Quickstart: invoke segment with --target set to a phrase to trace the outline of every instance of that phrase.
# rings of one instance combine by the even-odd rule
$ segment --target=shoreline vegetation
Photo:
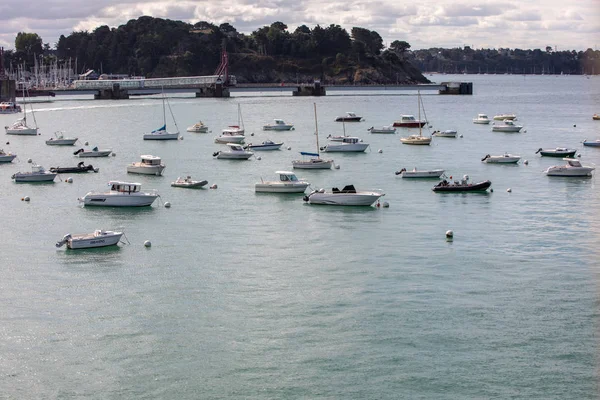
[[[421,71],[429,73],[550,74],[582,74],[591,75],[600,73],[600,51],[589,49],[585,51],[557,51],[548,46],[543,50],[500,49],[440,48],[413,50],[408,42],[394,39],[387,48],[378,32],[354,26],[349,32],[338,25],[308,27],[303,24],[290,33],[286,24],[278,21],[260,28],[249,34],[239,33],[229,22],[218,25],[203,21],[194,24],[178,21],[144,16],[130,21],[115,28],[101,26],[92,31],[73,32],[67,36],[61,35],[53,49],[36,33],[19,32],[15,40],[15,50],[5,50],[3,57],[5,72],[19,80],[32,80],[31,76],[40,73],[76,79],[79,74],[92,70],[99,74],[106,74],[152,78],[184,76],[213,75],[219,64],[223,47],[227,50],[230,74],[235,75],[238,83],[304,83],[319,79],[326,84],[400,84],[431,83]]]

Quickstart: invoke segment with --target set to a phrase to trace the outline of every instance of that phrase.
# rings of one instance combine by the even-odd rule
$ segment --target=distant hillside
[[[166,77],[200,75],[212,75],[219,63],[221,50],[224,45],[229,53],[230,73],[236,75],[238,82],[301,82],[319,79],[328,83],[372,84],[429,82],[418,69],[405,59],[410,45],[403,41],[395,41],[385,50],[382,38],[377,32],[354,26],[350,33],[338,25],[308,27],[303,25],[290,33],[281,21],[258,29],[249,35],[239,33],[228,22],[217,26],[207,22],[199,22],[195,24],[149,17],[140,17],[116,28],[101,26],[90,32],[76,32],[60,37],[55,50],[48,45],[42,45],[42,39],[36,33],[19,33],[14,51],[5,51],[5,66],[25,65],[31,70],[40,54],[44,54],[44,63],[49,64],[56,60],[59,65],[76,64],[78,73],[91,69],[106,73],[149,77]]]

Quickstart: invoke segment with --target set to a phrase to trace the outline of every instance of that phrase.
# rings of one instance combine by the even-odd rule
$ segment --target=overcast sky
[[[467,45],[477,48],[498,48],[502,47],[527,49],[556,47],[560,50],[573,50],[597,49],[600,44],[600,0],[523,0],[519,1],[453,0],[424,0],[418,1],[384,0],[232,0],[178,1],[94,0],[90,1],[74,0],[1,0],[0,5],[0,45],[12,50],[17,31],[34,32],[53,47],[61,34],[68,36],[72,31],[92,30],[101,25],[116,27],[142,15],[179,20],[193,23],[203,20],[218,25],[227,21],[240,32],[248,34],[260,27],[279,20],[289,26],[290,32],[303,23],[311,28],[317,25],[339,24],[349,31],[354,25],[377,31],[388,45],[394,40],[406,40],[415,49],[438,47],[451,48]]]

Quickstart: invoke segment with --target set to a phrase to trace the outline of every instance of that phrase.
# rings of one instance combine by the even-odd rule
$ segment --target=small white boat
[[[112,149],[105,149],[101,150],[97,148],[99,147],[95,147],[91,150],[85,150],[82,148],[74,152],[73,154],[76,155],[81,158],[88,157],[106,157],[108,156],[112,153]]]
[[[396,132],[396,128],[392,126],[384,126],[382,127],[372,127],[368,129],[369,132],[373,134],[392,134]]]
[[[232,143],[243,143],[246,138],[243,133],[237,133],[238,131],[231,129],[223,129],[221,136],[215,138],[215,142],[223,144]]]
[[[491,121],[487,115],[485,114],[481,114],[480,112],[477,117],[473,119],[473,123],[478,124],[489,124]]]
[[[188,176],[184,178],[179,177],[174,181],[171,184],[172,187],[189,188],[201,188],[207,184],[209,182],[206,180],[199,181],[195,180],[192,180],[191,176]]]
[[[199,122],[187,128],[187,132],[200,133],[207,133],[208,131],[208,127],[201,121],[199,121]]]
[[[456,138],[457,132],[456,130],[447,130],[441,131],[437,130],[432,133],[432,136],[441,137],[452,138]]]
[[[362,143],[358,137],[345,136],[340,142],[330,143],[320,149],[321,151],[326,152],[364,152],[368,148],[369,144]]]
[[[150,206],[159,196],[155,190],[141,192],[141,183],[134,183],[118,181],[111,181],[107,184],[111,187],[109,191],[101,192],[88,192],[84,197],[77,199],[86,206],[103,206],[126,207],[131,207]]]
[[[255,145],[251,143],[248,144],[245,148],[256,151],[279,150],[280,148],[283,144],[283,142],[276,143],[270,140],[267,140],[262,142],[262,144]]]
[[[245,150],[240,144],[230,143],[225,143],[230,149],[225,151],[219,151],[212,154],[218,159],[242,159],[246,160],[250,158],[254,153]]]
[[[498,121],[511,120],[516,120],[517,116],[516,115],[511,113],[512,114],[503,114],[495,115],[493,118],[493,119]]]
[[[485,155],[481,160],[482,162],[489,163],[518,163],[521,158],[521,157],[517,155],[513,155],[506,153],[502,155],[493,156],[489,154]]]
[[[335,121],[338,122],[359,122],[363,120],[363,118],[359,116],[358,116],[353,112],[346,112],[346,115],[336,117]]]
[[[506,119],[499,124],[494,124],[492,128],[492,131],[499,132],[503,132],[516,133],[520,131],[523,127],[524,126],[516,125],[514,124],[513,120]]]
[[[582,142],[584,146],[593,147],[600,147],[600,139],[594,140],[588,140],[586,139]]]
[[[10,177],[16,181],[14,182],[46,182],[53,181],[57,174],[47,171],[41,166],[34,163],[32,166],[32,172],[18,172],[14,174]]]
[[[284,120],[280,119],[274,119],[274,122],[263,126],[263,130],[283,131],[287,131],[292,129],[294,125],[292,124],[285,123]]]
[[[12,162],[17,156],[17,155],[10,152],[6,153],[3,149],[0,149],[0,162]]]
[[[92,233],[84,234],[73,234],[75,235],[68,234],[64,236],[62,240],[56,243],[57,248],[61,247],[66,244],[68,249],[80,249],[104,247],[108,246],[117,245],[123,235],[123,232],[111,231],[97,230]]]
[[[408,171],[406,168],[402,168],[400,171],[396,171],[394,174],[399,175],[403,178],[440,178],[446,170],[441,169],[427,170],[418,170],[415,167],[412,171]]]
[[[261,177],[261,182],[255,184],[255,192],[284,193],[303,193],[310,184],[304,180],[299,180],[293,172],[285,171],[276,171],[275,173],[279,176],[279,180],[273,181],[263,181]]]
[[[66,138],[64,137],[64,133],[60,131],[58,131],[53,134],[55,134],[55,138],[51,138],[45,142],[48,145],[63,145],[65,146],[70,145],[74,145],[78,138]]]
[[[38,127],[33,128],[28,126],[25,117],[16,121],[10,126],[5,126],[5,130],[6,134],[13,135],[27,135],[36,136],[38,133]]]
[[[304,197],[304,200],[310,204],[332,205],[355,206],[370,206],[374,203],[381,197],[385,195],[382,191],[372,191],[356,190],[353,185],[347,185],[341,190],[334,188],[329,192],[322,189],[316,190]]]
[[[141,155],[141,161],[132,163],[127,166],[127,172],[130,173],[152,175],[161,176],[166,166],[162,162],[160,157],[151,155]]]
[[[564,161],[568,161],[566,165],[549,167],[545,172],[546,175],[551,176],[578,177],[592,176],[592,172],[595,168],[587,166],[582,166],[579,160],[570,158],[563,158]]]

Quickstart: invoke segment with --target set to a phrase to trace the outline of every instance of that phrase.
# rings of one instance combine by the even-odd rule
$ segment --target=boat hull
[[[165,165],[142,166],[138,165],[130,165],[126,167],[128,173],[139,174],[150,175],[161,176],[165,168]]]
[[[438,184],[431,189],[435,192],[485,192],[492,185],[490,180],[485,181],[473,184],[465,184],[467,185],[459,184],[458,185],[454,184],[446,185]]]
[[[85,206],[99,206],[122,207],[137,207],[150,206],[156,199],[158,195],[149,193],[115,194],[115,195],[104,193],[96,193],[90,192],[84,196],[81,200]]]
[[[309,195],[307,200],[309,204],[324,205],[354,206],[370,206],[378,200],[384,194],[376,192],[346,193],[324,193],[314,192]]]
[[[328,152],[363,152],[367,149],[369,145],[364,143],[353,143],[349,144],[329,144],[321,151]]]

